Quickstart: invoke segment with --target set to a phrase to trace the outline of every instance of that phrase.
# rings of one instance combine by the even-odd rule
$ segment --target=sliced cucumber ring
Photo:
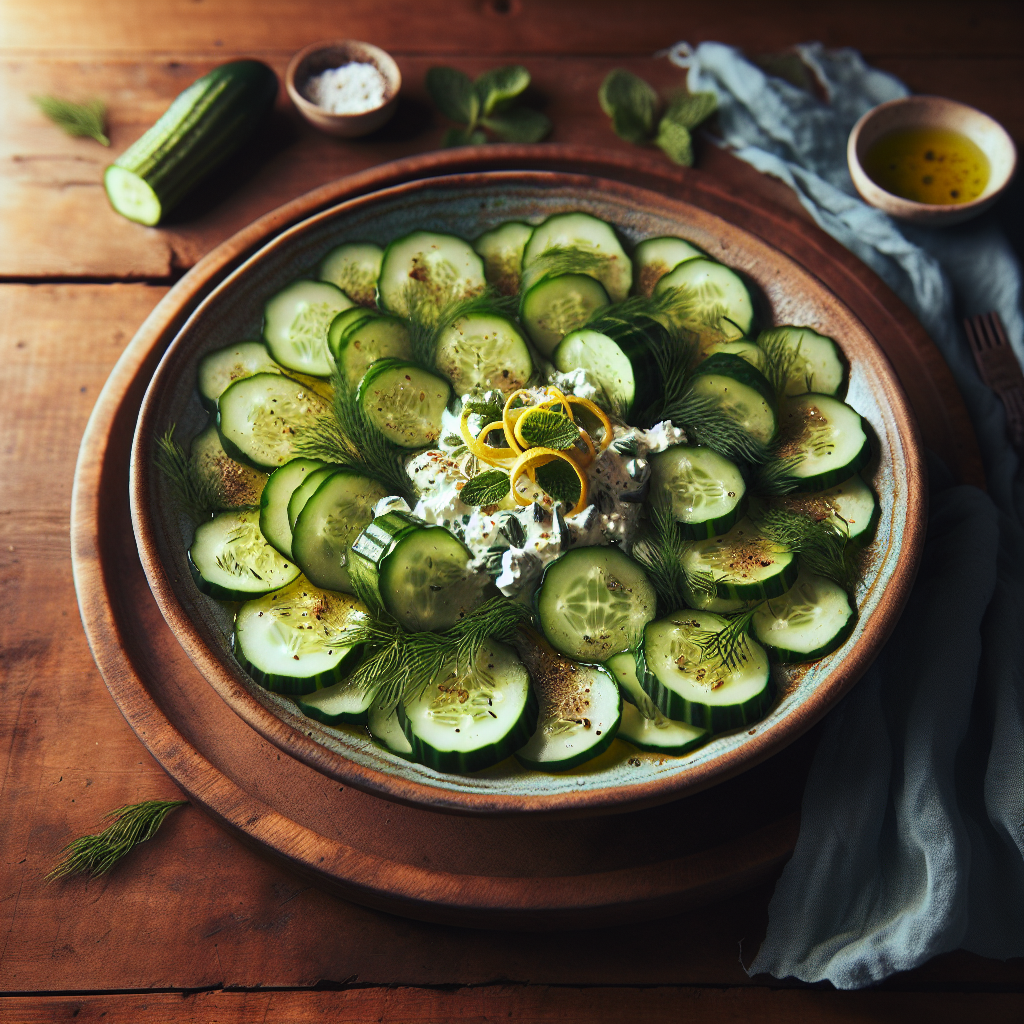
[[[240,664],[258,683],[275,692],[294,695],[306,694],[333,684],[352,668],[359,652],[337,642],[346,627],[366,614],[366,608],[352,597],[318,589],[301,576],[290,585],[242,605],[235,619],[234,654]]]
[[[732,462],[708,448],[675,445],[651,457],[651,504],[671,514],[680,525],[685,537],[703,539],[727,532],[743,514],[746,485],[738,467]]]
[[[344,322],[346,314],[342,313],[332,324],[329,335],[329,344],[337,366],[350,387],[357,388],[371,365],[384,358],[409,359],[413,352],[408,328],[403,322],[394,317],[371,314]]]
[[[836,343],[831,339],[809,328],[784,326],[764,331],[758,336],[757,344],[782,371],[785,378],[783,393],[790,397],[810,392],[831,395],[839,393],[844,383],[846,372],[845,361]]]
[[[417,449],[431,446],[440,436],[443,413],[452,393],[448,382],[414,364],[395,359],[383,359],[372,364],[359,385],[357,399],[366,417],[390,441],[402,448]]]
[[[551,357],[561,340],[569,333],[582,327],[594,312],[610,303],[608,293],[600,282],[589,276],[577,274],[544,277],[523,294],[520,305],[520,318],[537,349],[545,356]]]
[[[284,367],[314,376],[327,377],[331,375],[333,365],[327,342],[328,330],[337,314],[356,305],[347,295],[334,285],[321,281],[300,280],[295,282],[273,296],[266,304],[264,311],[264,338],[274,359]]]
[[[398,716],[411,747],[412,758],[440,772],[472,772],[493,766],[508,757],[532,735],[537,726],[538,706],[528,672],[511,648],[492,640],[486,641],[478,657],[475,671],[458,671],[453,664],[411,701],[398,703]]]
[[[706,257],[685,260],[659,280],[655,288],[656,294],[674,288],[684,289],[690,301],[690,309],[682,325],[711,340],[734,340],[749,334],[753,321],[753,303],[749,292],[741,277],[731,269]]]
[[[778,454],[782,458],[794,458],[798,460],[790,470],[790,476],[798,482],[798,491],[815,492],[829,488],[851,477],[867,464],[871,456],[870,444],[860,415],[848,405],[827,395],[805,394],[787,400],[780,414],[780,434],[782,441]]]
[[[372,307],[375,303],[377,282],[383,257],[383,249],[374,243],[357,242],[343,244],[331,250],[321,261],[318,272],[319,278],[338,287],[355,302],[364,307]]]
[[[733,341],[720,341],[712,343],[706,347],[705,352],[706,356],[710,356],[720,352],[739,356],[760,372],[765,375],[767,363],[765,351],[757,345],[750,341],[741,339]]]
[[[715,401],[721,411],[757,440],[766,444],[774,437],[777,427],[774,393],[769,383],[762,373],[740,356],[730,353],[719,352],[709,357],[699,364],[690,386],[690,394],[695,397],[706,397]]]
[[[644,633],[642,685],[667,718],[714,732],[742,727],[763,717],[773,700],[768,657],[760,645],[748,637],[740,649],[742,659],[731,669],[719,659],[705,659],[695,639],[702,634],[719,632],[728,624],[727,620],[710,612],[683,610],[647,626]]]
[[[189,553],[189,561],[197,587],[205,594],[221,600],[237,601],[268,593],[292,582],[299,574],[299,569],[267,543],[260,530],[258,510],[222,512],[197,527]]]
[[[215,413],[220,395],[236,380],[262,372],[280,373],[284,370],[271,356],[267,347],[263,342],[249,341],[219,349],[208,354],[200,361],[197,372],[197,379],[200,401],[209,412]]]
[[[346,679],[296,699],[299,708],[306,716],[329,725],[366,725],[368,721],[368,713],[373,701],[372,692],[356,685]]]
[[[515,295],[519,292],[523,250],[533,231],[533,226],[513,221],[504,223],[478,237],[473,243],[473,248],[484,260],[486,279],[503,295]]]
[[[271,474],[263,491],[260,502],[260,528],[266,540],[290,560],[292,536],[291,522],[288,516],[288,507],[291,496],[312,472],[326,468],[326,464],[318,460],[303,458],[296,458],[281,466]]]
[[[870,536],[877,521],[879,509],[874,492],[857,474],[835,486],[813,494],[780,497],[773,499],[773,505],[809,516],[819,522],[827,521],[851,540],[863,541]]]
[[[707,730],[684,722],[673,721],[664,716],[656,707],[653,718],[646,718],[634,704],[623,703],[622,716],[617,736],[642,750],[674,756],[681,756],[702,745],[710,738]]]
[[[368,710],[367,727],[372,737],[388,750],[398,756],[408,759],[412,757],[413,749],[400,723],[397,707],[380,707],[372,702]]]
[[[536,599],[538,617],[545,635],[554,648],[563,654],[583,661],[602,662],[618,652],[625,651],[635,644],[645,624],[654,618],[656,597],[653,587],[638,564],[618,548],[601,546],[572,549],[547,565]]]
[[[266,473],[229,457],[225,450],[216,426],[212,424],[193,439],[190,449],[190,454],[198,474],[210,483],[221,507],[227,509],[259,504],[263,492],[269,478]]]
[[[813,661],[830,653],[844,642],[855,625],[856,616],[845,591],[833,581],[804,572],[791,589],[781,596],[767,601],[754,615],[752,624],[756,637],[778,661],[785,663]]]
[[[457,395],[465,394],[475,388],[486,390],[499,389],[507,393],[523,388],[533,375],[533,363],[527,344],[512,322],[501,316],[477,313],[460,318],[442,332],[436,345],[435,367],[451,381]]]
[[[331,464],[326,464],[319,468],[311,471],[299,483],[288,500],[287,513],[289,528],[292,532],[292,544],[294,544],[294,531],[299,515],[307,502],[325,480],[336,472],[339,467]]]
[[[639,243],[633,253],[634,290],[637,295],[651,296],[659,280],[681,263],[690,259],[703,257],[704,253],[688,242],[678,238],[668,236],[647,239]]]
[[[782,595],[795,581],[798,573],[796,557],[789,549],[768,539],[747,519],[743,519],[727,533],[707,540],[692,542],[681,559],[687,572],[695,574],[710,574],[715,582],[719,598],[743,601]]]

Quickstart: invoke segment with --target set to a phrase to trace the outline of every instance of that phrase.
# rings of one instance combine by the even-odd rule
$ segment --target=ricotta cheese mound
[[[306,97],[325,111],[336,114],[359,114],[375,109],[384,103],[386,92],[386,81],[377,67],[370,63],[353,62],[329,69],[309,79],[304,90]]]

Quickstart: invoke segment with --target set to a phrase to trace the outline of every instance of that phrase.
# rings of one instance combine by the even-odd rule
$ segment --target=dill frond
[[[153,837],[171,811],[188,803],[188,801],[150,800],[138,804],[123,806],[106,814],[103,820],[112,820],[112,824],[100,833],[81,837],[68,844],[62,852],[63,856],[45,878],[50,881],[78,874],[86,874],[92,877],[98,877],[108,872],[138,844]]]
[[[795,511],[768,506],[753,510],[751,518],[761,533],[774,542],[784,545],[798,555],[804,568],[814,574],[828,578],[844,588],[850,588],[857,577],[857,570],[846,531],[836,527],[830,519],[820,521]]]
[[[174,438],[176,424],[172,424],[156,441],[155,464],[171,491],[171,500],[174,508],[197,522],[207,518],[223,507],[216,480],[201,473],[195,459],[191,458]]]
[[[79,137],[90,137],[104,146],[110,146],[110,141],[104,132],[105,127],[106,109],[104,103],[99,100],[93,100],[85,104],[78,104],[49,95],[32,97],[35,104],[48,119],[69,135]]]
[[[727,625],[718,631],[710,630],[696,630],[688,638],[701,652],[701,661],[718,661],[729,671],[739,668],[749,655],[749,628],[755,613],[761,605],[757,605],[730,618]]]
[[[688,606],[693,594],[714,596],[717,590],[715,582],[710,573],[696,573],[687,571],[683,560],[690,543],[683,537],[675,520],[667,511],[655,508],[652,512],[650,527],[634,545],[633,556],[645,570],[657,594],[659,616],[664,616]]]
[[[757,467],[752,479],[750,489],[752,493],[768,496],[781,496],[789,493],[797,487],[799,481],[793,475],[793,471],[803,459],[801,455],[782,457],[773,454],[764,464]]]
[[[711,395],[695,395],[688,390],[671,404],[665,402],[660,412],[661,419],[670,419],[674,425],[682,427],[696,443],[705,445],[720,454],[734,461],[741,460],[757,465],[768,462],[771,457],[771,447],[755,438],[723,411],[717,399]]]
[[[570,246],[550,246],[537,256],[524,271],[528,270],[532,281],[536,281],[542,276],[554,277],[569,274],[576,274],[592,276],[599,274],[609,264],[611,257],[594,250]]]
[[[764,373],[779,399],[784,398],[789,383],[797,374],[797,368],[801,361],[801,343],[794,346],[787,341],[789,328],[764,330],[757,336],[756,343],[765,355]]]

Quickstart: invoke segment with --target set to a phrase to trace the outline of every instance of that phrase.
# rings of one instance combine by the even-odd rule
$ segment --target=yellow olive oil
[[[986,155],[970,138],[951,130],[936,128],[915,128],[895,131],[885,135],[872,145],[864,162],[864,169],[874,182],[890,193],[913,201],[937,205],[962,204],[977,199],[983,192],[989,180],[990,168]]]

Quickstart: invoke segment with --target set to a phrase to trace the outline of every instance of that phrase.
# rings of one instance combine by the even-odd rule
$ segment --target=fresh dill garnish
[[[778,399],[783,398],[791,381],[797,377],[797,368],[801,362],[801,342],[794,346],[787,340],[791,333],[791,328],[777,328],[761,331],[755,342],[765,355],[764,374],[773,388]]]
[[[175,509],[197,522],[207,518],[224,507],[216,480],[212,477],[201,472],[196,459],[190,457],[174,438],[176,424],[172,424],[156,441],[155,464],[171,491],[171,501]]]
[[[591,249],[569,246],[550,246],[536,256],[524,270],[529,272],[531,282],[535,283],[542,276],[554,277],[571,274],[590,276],[597,276],[608,266],[611,257]],[[521,288],[525,292],[528,286]]]
[[[692,441],[701,444],[734,461],[741,460],[757,465],[767,462],[772,454],[770,446],[754,437],[724,411],[715,396],[695,394],[689,389],[671,404],[664,404],[659,411],[660,418],[669,420],[675,425],[683,428]]]
[[[106,108],[101,100],[93,100],[85,104],[78,104],[52,96],[33,96],[33,101],[45,116],[69,135],[79,137],[90,137],[104,146],[110,146],[110,141],[104,132]]]
[[[687,571],[683,559],[691,544],[682,535],[676,522],[671,514],[662,509],[653,508],[648,528],[634,546],[633,556],[645,570],[657,595],[659,616],[664,616],[688,606],[695,595],[715,596],[717,588],[711,573]]]
[[[828,578],[844,588],[850,588],[858,575],[846,530],[834,524],[831,517],[820,521],[798,512],[766,505],[751,510],[751,518],[760,532],[774,542],[783,545],[798,555],[804,568],[814,574]]]
[[[140,843],[153,837],[171,811],[185,805],[189,801],[152,800],[117,808],[104,816],[104,820],[113,820],[111,824],[100,833],[75,839],[64,848],[62,858],[45,877],[50,881],[77,874],[86,874],[92,877],[98,877],[108,872],[129,852]]]
[[[793,475],[793,471],[803,459],[801,455],[783,456],[772,454],[766,462],[756,468],[749,488],[753,493],[769,496],[779,496],[790,493],[798,486],[799,480]]]
[[[749,626],[760,604],[728,618],[727,625],[720,630],[696,630],[687,637],[701,652],[701,661],[710,661],[719,662],[728,670],[736,669],[747,659],[749,652]]]

